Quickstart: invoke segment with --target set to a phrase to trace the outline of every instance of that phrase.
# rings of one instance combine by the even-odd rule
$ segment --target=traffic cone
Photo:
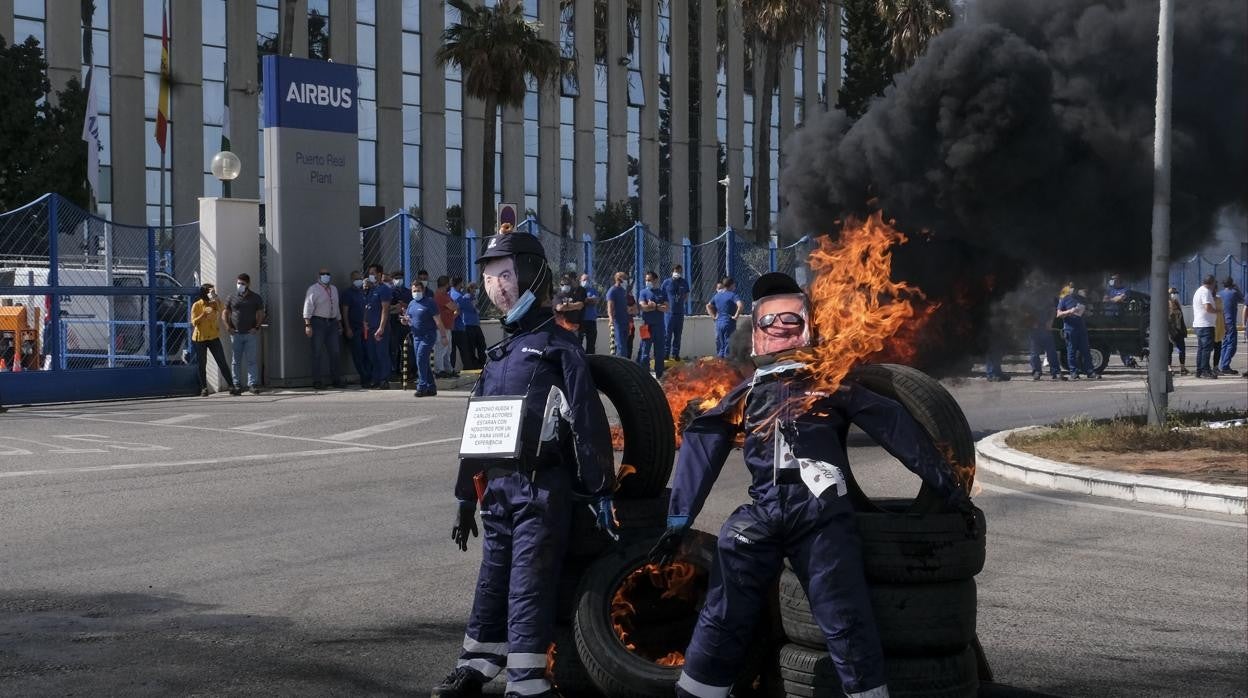
[[[23,371],[22,366],[20,358],[15,358],[14,364],[11,371],[15,373]]]

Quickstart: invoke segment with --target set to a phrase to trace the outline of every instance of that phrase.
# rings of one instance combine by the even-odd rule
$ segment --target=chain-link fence
[[[805,286],[809,281],[809,274],[808,257],[814,243],[809,236],[805,236],[796,242],[784,247],[779,247],[776,251],[776,270],[787,274],[794,278],[799,284]]]
[[[728,241],[731,231],[726,231],[710,241],[690,246],[687,274],[690,285],[690,302],[692,314],[705,314],[705,307],[715,292],[720,279],[727,275]]]
[[[1178,290],[1182,304],[1189,304],[1197,286],[1201,284],[1206,276],[1212,275],[1217,281],[1217,288],[1221,289],[1225,279],[1231,278],[1241,290],[1248,288],[1248,260],[1237,259],[1233,254],[1215,262],[1197,255],[1188,259],[1173,263],[1170,270],[1170,285]],[[1147,292],[1147,279],[1138,288]]]
[[[635,225],[622,233],[607,239],[598,241],[593,244],[593,279],[598,288],[604,290],[610,288],[614,282],[614,274],[619,271],[628,272],[630,280],[637,280],[644,271],[638,269],[638,237],[644,235],[644,228],[639,225]]]

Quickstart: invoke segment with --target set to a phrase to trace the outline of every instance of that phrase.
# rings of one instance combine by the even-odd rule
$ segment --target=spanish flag
[[[167,9],[162,1],[162,29],[160,75],[160,83],[157,110],[155,139],[161,151],[165,152],[170,106],[170,85],[171,81]]]

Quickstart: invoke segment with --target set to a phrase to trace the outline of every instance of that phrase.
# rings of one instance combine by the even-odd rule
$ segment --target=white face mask
[[[363,279],[352,279],[352,285],[356,288],[361,288],[364,283]]]
[[[237,291],[240,295],[246,292],[247,288],[247,284],[239,283],[236,285]]]
[[[418,301],[422,300],[424,296],[424,291],[414,291],[412,294],[413,300]]]
[[[402,287],[403,285],[403,279],[401,278],[396,278],[394,279],[393,280],[393,286],[397,288],[398,287]]]
[[[377,282],[377,278],[375,274],[369,274],[368,279],[370,283],[374,284]]]
[[[653,289],[658,289],[659,287],[659,283],[656,279],[656,281],[650,281],[648,285]]]
[[[674,279],[678,279],[682,278],[682,274],[679,272],[673,272],[670,276]]]
[[[572,286],[564,284],[566,285],[560,285],[560,291],[564,293],[566,293],[570,292]]]
[[[330,283],[331,278],[331,274],[320,274],[319,279],[320,283],[327,285]]]
[[[211,301],[216,301],[218,297],[217,293],[214,291],[210,291],[207,295],[208,300]]]

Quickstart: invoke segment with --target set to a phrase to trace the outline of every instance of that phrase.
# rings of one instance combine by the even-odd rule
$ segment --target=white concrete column
[[[254,286],[259,287],[259,199],[231,199],[203,197],[198,199],[198,216],[200,223],[200,265],[199,274],[204,283],[214,283],[222,300],[234,291],[234,283],[238,273],[248,273]],[[210,388],[214,390],[228,389],[214,361],[209,360],[207,377]],[[221,339],[228,357],[230,354],[230,336],[224,332]]]
[[[463,197],[464,218],[466,227],[475,230],[484,235],[483,227],[484,215],[482,209],[483,177],[494,177],[494,173],[482,173],[482,161],[484,150],[484,132],[485,124],[484,105],[481,100],[469,97],[465,88],[463,98],[463,131],[464,147],[462,153]],[[470,4],[481,6],[481,0],[467,0]]]
[[[387,217],[401,210],[404,202],[403,181],[402,46],[402,3],[384,2],[376,6],[376,88],[377,134],[376,164],[377,168],[376,203],[384,208]],[[331,33],[331,47],[339,45]],[[331,11],[331,17],[339,10],[335,4]],[[355,29],[353,24],[350,31],[354,37]]]
[[[670,119],[671,233],[672,241],[678,241],[684,237],[695,238],[696,232],[690,229],[690,202],[689,191],[690,173],[689,130],[689,88],[690,84],[689,61],[689,8],[687,2],[674,2],[669,5],[671,16],[671,75],[670,92],[671,100]]]
[[[202,23],[201,0],[182,0],[170,7],[171,61],[170,67],[173,78],[171,101],[171,148],[170,169],[172,173],[172,224],[190,223],[196,220],[199,213],[198,199],[203,193],[203,174],[205,159],[203,134],[202,47]]]
[[[330,58],[337,63],[355,64],[357,60],[356,5],[352,0],[330,0],[329,6],[330,16],[329,20]],[[383,19],[401,22],[402,3],[386,2],[384,0],[376,5],[376,26],[379,46],[377,52],[379,72],[383,64],[381,58],[381,34],[384,29],[390,29]],[[401,34],[401,23],[393,27],[394,31]],[[380,77],[378,83],[378,96],[380,102]]]
[[[628,105],[627,82],[628,67],[622,64],[621,59],[627,57],[628,28],[627,1],[608,2],[607,33],[607,52],[606,63],[607,73],[608,115],[607,133],[608,139],[607,196],[609,202],[622,202],[628,199],[628,159],[627,141],[628,135],[627,112]]]
[[[560,162],[560,85],[559,80],[539,86],[538,126],[538,217],[549,228],[559,232],[561,223],[560,212],[562,184]],[[558,0],[539,0],[539,17],[542,37],[558,44],[560,37],[560,10]]]
[[[81,83],[82,49],[81,14],[78,3],[59,2],[53,0],[46,3],[45,42],[45,56],[48,66],[47,73],[54,99],[56,93],[63,90],[71,78],[78,77]]]
[[[657,233],[660,222],[659,155],[658,127],[660,102],[658,83],[658,21],[656,0],[641,0],[641,11],[640,20],[641,38],[638,51],[642,71],[641,75],[645,105],[639,112],[640,198],[640,214],[643,221]]]
[[[594,43],[594,0],[576,0],[574,15],[574,43],[578,59],[577,74],[579,94],[574,101],[574,234],[587,234],[593,231],[592,220],[595,198],[595,117],[594,102],[595,86]]]
[[[819,30],[816,26],[805,39],[803,55],[803,81],[804,103],[802,118],[803,123],[820,109],[820,101],[818,71],[819,66],[818,47],[818,36]]]
[[[440,44],[439,39],[445,20],[444,10],[441,2],[422,2],[420,6],[422,31],[420,36],[421,66],[421,144],[420,148],[421,170],[421,209],[424,222],[440,230],[446,230],[446,156],[445,71],[434,59]]]
[[[145,198],[145,155],[146,139],[144,115],[144,59],[142,22],[135,19],[143,16],[143,0],[113,0],[110,10],[110,65],[112,164],[112,219],[120,223],[141,224],[146,223]],[[255,131],[254,116],[251,129]],[[254,50],[254,31],[252,45]]]
[[[13,44],[13,38],[14,0],[0,0],[0,37],[4,38],[6,44]]]
[[[699,183],[701,230],[701,241],[712,240],[720,231],[718,220],[720,206],[718,196],[718,174],[717,95],[718,52],[717,43],[717,0],[701,0],[699,49],[700,101]]]
[[[827,78],[828,104],[830,109],[837,103],[839,90],[841,85],[842,57],[841,17],[842,9],[840,2],[834,2],[829,5],[828,17],[825,29],[826,33],[826,49],[825,62]]]
[[[260,77],[257,73],[256,14],[254,5],[238,2],[226,2],[227,58],[229,69],[229,83],[225,86],[230,92],[231,149],[241,159],[241,174],[232,184],[232,194],[240,198],[259,199],[260,141],[258,122]],[[113,17],[118,12],[114,4]]]
[[[525,200],[524,195],[526,184],[524,177],[524,153],[525,153],[523,108],[503,108],[501,119],[501,168],[502,184],[501,191],[496,192],[496,196],[501,196],[500,200],[517,204],[521,218],[525,211]],[[543,221],[549,228],[551,223]]]
[[[744,225],[744,112],[744,30],[740,5],[730,1],[726,7],[727,65],[726,69],[727,83],[727,154],[729,183],[727,195],[728,225],[741,230]]]

